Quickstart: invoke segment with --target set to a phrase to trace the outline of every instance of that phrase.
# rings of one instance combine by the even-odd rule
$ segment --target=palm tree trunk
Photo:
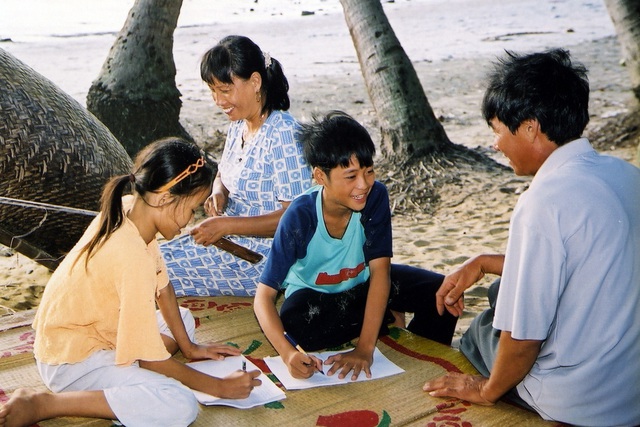
[[[134,156],[140,149],[155,139],[168,136],[180,136],[191,139],[179,123],[179,117],[181,106],[180,94],[175,83],[176,68],[173,58],[173,37],[183,0],[136,0],[123,27],[109,53],[98,78],[93,82],[87,97],[87,108],[106,125],[126,149],[130,156]]]
[[[624,58],[625,63],[630,73],[633,90],[636,97],[640,100],[640,0],[604,0],[614,25]]]
[[[433,113],[413,65],[406,54],[395,34],[384,12],[380,0],[340,0],[343,7],[346,22],[356,50],[366,86],[380,124],[382,138],[381,147],[384,157],[405,157],[418,156],[443,150],[450,142],[442,126]]]
[[[636,99],[640,102],[640,0],[605,0],[606,7],[613,22],[622,51],[625,64],[629,71],[633,91]],[[640,165],[640,144],[637,153],[637,161]]]

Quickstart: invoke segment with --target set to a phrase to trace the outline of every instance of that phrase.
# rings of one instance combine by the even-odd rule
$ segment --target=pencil
[[[242,371],[245,372],[246,372],[246,360],[243,360],[242,363]]]
[[[288,335],[286,331],[284,333],[285,338],[289,341],[289,343],[301,353],[307,356],[309,356],[303,348],[289,335]],[[324,375],[324,373],[322,369],[320,369],[319,372]]]

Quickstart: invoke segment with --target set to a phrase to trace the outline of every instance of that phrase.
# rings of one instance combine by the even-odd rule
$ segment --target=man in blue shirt
[[[489,406],[506,394],[538,412],[543,418],[583,426],[634,426],[640,424],[640,199],[640,170],[624,160],[598,154],[581,135],[589,119],[588,108],[589,88],[585,67],[571,62],[568,52],[559,49],[546,52],[522,56],[511,53],[496,66],[483,101],[483,114],[495,134],[495,148],[507,156],[516,174],[534,176],[529,188],[519,199],[512,216],[506,255],[481,255],[470,259],[446,278],[438,294],[439,310],[460,314],[463,307],[462,292],[486,274],[501,274],[501,281],[493,284],[489,291],[491,308],[477,317],[461,340],[461,349],[483,376],[450,374],[426,383],[424,389],[434,396],[452,396]]]

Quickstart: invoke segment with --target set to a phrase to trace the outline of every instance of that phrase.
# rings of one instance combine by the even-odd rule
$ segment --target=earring
[[[260,91],[256,91],[256,102],[261,103],[262,97],[262,96]]]

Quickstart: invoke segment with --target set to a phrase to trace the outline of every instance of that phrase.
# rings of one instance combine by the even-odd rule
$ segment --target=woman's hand
[[[216,242],[221,238],[227,235],[233,234],[228,226],[235,218],[224,216],[213,216],[203,221],[188,232],[193,236],[196,243],[208,246]]]
[[[371,378],[371,372],[370,368],[373,363],[373,356],[372,352],[360,350],[357,346],[354,350],[348,352],[335,354],[329,357],[324,363],[327,365],[331,364],[333,365],[326,374],[330,376],[340,370],[338,377],[341,379],[345,378],[349,372],[353,371],[351,378],[351,380],[356,380],[362,370],[366,373],[367,378]]]
[[[219,216],[223,215],[225,209],[228,201],[226,194],[222,192],[214,192],[207,198],[204,204],[204,209],[206,214],[210,216]]]
[[[205,202],[204,205],[205,212],[210,216],[220,216],[223,214],[227,204],[229,192],[222,182],[222,179],[219,171],[214,180],[212,187],[212,192]]]

